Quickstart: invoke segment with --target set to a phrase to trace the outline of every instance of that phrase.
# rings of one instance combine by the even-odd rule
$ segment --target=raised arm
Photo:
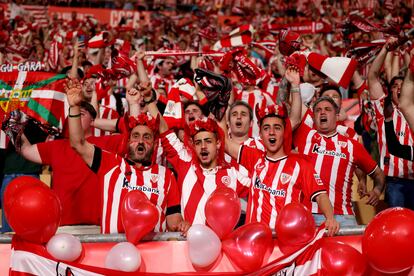
[[[88,166],[92,166],[94,151],[94,146],[86,141],[84,134],[84,130],[82,129],[81,120],[82,113],[80,107],[82,99],[82,92],[80,83],[76,80],[69,80],[65,88],[68,100],[69,106],[68,123],[69,121],[69,133],[70,141],[71,145],[75,150],[82,158]]]
[[[143,83],[148,82],[150,82],[147,72],[144,65],[143,60],[145,57],[145,53],[144,51],[140,51],[136,53],[137,75],[138,74],[139,81]]]
[[[299,69],[295,67],[290,67],[286,70],[285,75],[285,77],[289,82],[291,85],[290,91],[291,97],[291,108],[289,114],[289,118],[291,122],[292,128],[292,130],[295,130],[301,122],[302,116],[302,102],[300,94],[300,82]]]
[[[411,62],[406,74],[401,90],[401,94],[399,100],[399,107],[404,116],[408,123],[411,131],[414,131],[414,111],[413,113],[414,107],[414,78],[413,73],[410,68],[414,66],[414,48],[410,52]]]
[[[227,123],[227,119],[229,115],[229,110],[227,109],[225,115],[220,122],[218,122],[219,125],[222,129],[225,135],[225,149],[226,153],[230,155],[233,158],[237,160],[238,158],[238,156],[241,145],[234,141],[230,139],[228,132]]]
[[[372,100],[375,100],[380,98],[385,94],[382,88],[382,86],[379,80],[380,72],[385,60],[387,54],[389,49],[393,43],[395,43],[397,39],[395,38],[390,38],[383,47],[373,62],[370,69],[368,73],[368,83],[370,96]]]
[[[73,53],[72,66],[69,75],[70,78],[74,78],[79,79],[78,71],[79,49],[79,43],[77,39],[75,39],[75,42],[73,46]]]

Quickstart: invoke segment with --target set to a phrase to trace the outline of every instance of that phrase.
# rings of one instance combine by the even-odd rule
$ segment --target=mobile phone
[[[80,48],[83,48],[85,45],[86,36],[84,35],[79,35],[78,38],[78,44]]]

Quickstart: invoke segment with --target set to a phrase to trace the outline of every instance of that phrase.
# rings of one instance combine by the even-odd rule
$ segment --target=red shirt
[[[87,165],[71,146],[69,140],[63,139],[36,144],[39,153],[43,164],[50,165],[53,173],[52,182],[52,190],[57,194],[62,206],[62,216],[61,225],[80,224],[94,224],[98,225],[100,222],[101,207],[98,180],[97,176],[93,173]],[[122,138],[119,134],[114,136],[94,137],[88,137],[87,141],[107,150],[115,152],[120,152],[119,146]]]
[[[286,204],[293,202],[303,202],[308,208],[313,199],[321,193],[326,193],[325,186],[315,171],[310,163],[296,154],[291,154],[275,160],[265,156],[265,153],[257,149],[253,149],[246,146],[241,146],[239,156],[239,161],[249,172],[251,177],[250,194],[249,192],[246,223],[259,221],[267,224],[273,229],[275,228],[278,214]]]

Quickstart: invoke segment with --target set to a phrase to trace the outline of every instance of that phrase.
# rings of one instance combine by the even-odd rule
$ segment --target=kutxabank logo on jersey
[[[347,158],[346,154],[342,152],[333,150],[326,150],[326,148],[315,143],[312,149],[312,153],[313,153],[330,156],[335,157],[339,157],[345,159]]]
[[[282,189],[272,189],[272,188],[267,186],[261,182],[261,181],[258,176],[255,181],[254,188],[259,189],[265,191],[274,196],[279,197],[286,197],[286,191]]]

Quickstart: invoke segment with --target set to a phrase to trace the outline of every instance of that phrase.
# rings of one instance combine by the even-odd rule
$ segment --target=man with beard
[[[62,214],[61,225],[92,224],[100,224],[100,197],[95,193],[99,188],[97,176],[89,170],[78,154],[74,151],[70,144],[69,139],[57,139],[40,143],[33,144],[22,134],[20,153],[24,158],[33,162],[49,166],[53,172],[51,187],[58,197],[62,205]],[[80,105],[80,119],[85,139],[90,143],[94,144],[107,151],[115,152],[119,152],[123,151],[121,144],[123,138],[119,135],[114,135],[98,137],[94,136],[91,126],[97,115],[95,109],[87,101],[82,101]]]
[[[155,231],[187,231],[189,226],[182,218],[180,214],[179,195],[175,179],[171,171],[167,168],[154,163],[154,149],[158,143],[158,123],[156,119],[143,114],[138,115],[138,117],[130,117],[128,123],[129,130],[127,143],[128,151],[127,158],[104,151],[86,141],[80,123],[80,109],[79,105],[82,100],[81,88],[79,82],[72,80],[68,82],[66,90],[70,107],[69,112],[69,131],[71,145],[87,164],[98,176],[102,193],[102,210],[101,233],[119,233],[124,231],[119,212],[122,203],[125,196],[131,190],[141,190],[157,208],[160,214],[158,223],[155,227]],[[140,96],[138,92],[136,102],[140,102]]]

